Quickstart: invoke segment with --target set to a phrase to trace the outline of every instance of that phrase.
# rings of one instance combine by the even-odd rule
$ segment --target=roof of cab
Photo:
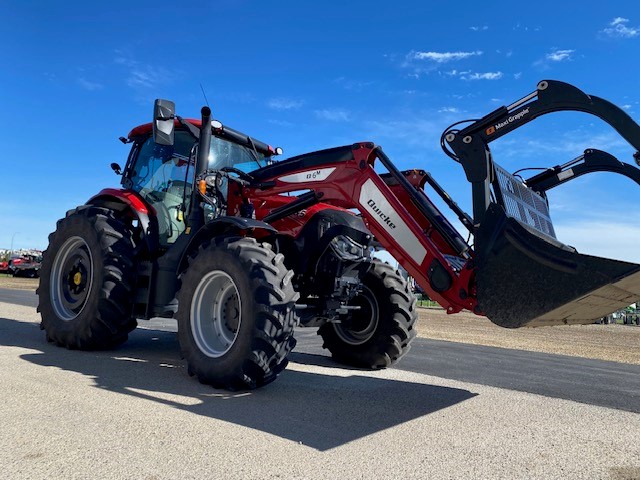
[[[276,151],[272,146],[224,125],[221,130],[214,130],[215,135],[243,145],[251,147],[250,139],[256,149],[268,155],[275,155]],[[152,133],[153,123],[145,123],[134,128],[129,132],[128,137],[131,141],[146,137]],[[202,124],[201,119],[183,119],[200,130]],[[178,130],[185,129],[176,118],[174,121],[174,127]]]

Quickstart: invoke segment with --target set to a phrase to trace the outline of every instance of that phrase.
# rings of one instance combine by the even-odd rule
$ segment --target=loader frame
[[[544,114],[566,110],[581,111],[597,116],[610,125],[636,149],[640,149],[640,127],[624,111],[607,101],[587,94],[564,82],[545,80],[538,83],[537,90],[508,106],[500,108],[460,130],[448,129],[443,133],[443,147],[448,155],[461,164],[472,186],[473,218],[462,211],[428,173],[420,170],[399,171],[379,146],[365,142],[307,154],[252,172],[252,180],[239,197],[248,198],[256,205],[256,216],[274,225],[280,231],[286,230],[286,218],[321,201],[344,209],[357,209],[376,238],[430,296],[452,314],[465,309],[488,317],[500,326],[511,327],[565,323],[588,323],[591,296],[605,296],[592,311],[607,310],[640,298],[640,265],[583,255],[556,239],[548,209],[546,191],[588,173],[603,171],[619,173],[640,184],[640,170],[601,150],[589,149],[572,161],[548,169],[526,180],[513,176],[493,162],[488,144]],[[475,238],[473,248],[466,242],[422,190],[428,182]],[[305,191],[294,200],[275,208],[268,202],[274,195]],[[566,305],[576,306],[585,299],[580,315],[573,317]],[[374,169],[376,159],[388,170],[386,175],[378,175]],[[507,283],[522,284],[505,289]],[[640,162],[640,153],[635,153],[635,161]],[[522,307],[529,301],[533,307]]]

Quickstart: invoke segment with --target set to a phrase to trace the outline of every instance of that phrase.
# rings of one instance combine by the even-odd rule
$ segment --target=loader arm
[[[358,143],[353,145],[302,155],[250,173],[255,181],[242,192],[256,207],[256,216],[273,223],[277,229],[279,220],[320,202],[346,209],[358,209],[369,229],[386,250],[400,263],[427,293],[451,314],[466,309],[477,312],[473,280],[473,251],[424,193],[412,184],[426,181],[426,172],[399,172],[380,148],[370,143]],[[267,208],[274,195],[305,191],[285,205]],[[384,179],[373,168],[377,159],[390,171]]]
[[[449,130],[442,135],[455,153],[454,158],[462,164],[468,180],[472,183],[473,209],[474,225],[479,225],[491,202],[490,188],[494,175],[489,143],[507,134],[545,114],[562,111],[578,111],[597,116],[616,130],[636,151],[635,157],[637,162],[640,156],[640,126],[626,113],[620,108],[608,101],[593,95],[588,95],[572,85],[563,82],[551,80],[544,80],[538,83],[536,90],[508,106],[503,106],[490,113],[460,130]]]

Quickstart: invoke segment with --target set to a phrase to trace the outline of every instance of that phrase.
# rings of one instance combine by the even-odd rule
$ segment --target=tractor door
[[[159,238],[161,246],[167,246],[173,243],[185,229],[185,220],[189,207],[191,196],[194,171],[193,166],[189,159],[194,140],[186,131],[176,131],[175,136],[175,143],[171,146],[156,144],[151,137],[142,143],[137,156],[130,171],[131,189],[139,193],[155,210],[159,227]]]

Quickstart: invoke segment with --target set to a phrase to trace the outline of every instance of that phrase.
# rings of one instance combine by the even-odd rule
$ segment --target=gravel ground
[[[5,274],[0,274],[0,288],[8,288],[24,290],[34,290],[38,287],[39,279],[23,278],[19,277],[15,277]]]
[[[488,319],[464,312],[453,315],[447,315],[444,310],[435,308],[421,308],[419,312],[418,335],[425,338],[481,345],[558,354],[613,361],[640,365],[640,328],[631,326],[615,325],[581,325],[512,329],[506,329],[492,324]],[[35,290],[38,284],[38,279],[16,278],[0,274],[0,288]]]
[[[512,329],[506,329],[492,324],[488,319],[465,312],[448,316],[443,309],[419,309],[418,336],[434,339],[481,345],[565,355],[635,364],[640,364],[640,328],[635,326],[615,325],[578,325]]]

